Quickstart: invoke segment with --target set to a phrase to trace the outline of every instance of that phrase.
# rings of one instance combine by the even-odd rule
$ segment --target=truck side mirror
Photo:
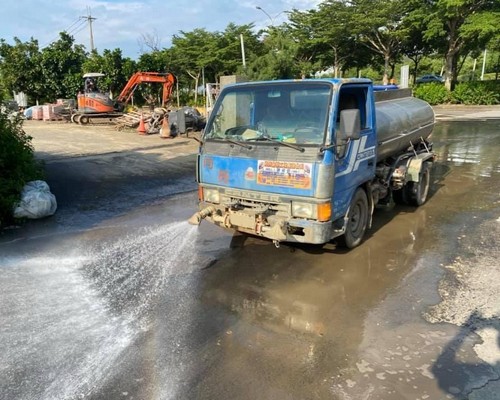
[[[359,109],[347,109],[341,111],[340,114],[339,136],[345,141],[352,140],[356,140],[360,138],[361,125],[360,118],[360,113]]]

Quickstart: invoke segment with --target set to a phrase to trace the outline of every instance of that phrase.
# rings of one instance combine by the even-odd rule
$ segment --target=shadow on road
[[[461,328],[458,334],[444,347],[442,352],[432,367],[432,371],[439,385],[443,392],[452,395],[454,399],[468,399],[473,392],[485,388],[492,381],[496,381],[500,379],[500,364],[499,360],[500,350],[500,319],[496,318],[482,318],[477,312],[473,312]],[[496,346],[491,343],[495,340],[492,339],[488,349],[490,356],[496,357],[497,361],[491,364],[484,361],[475,363],[476,357],[472,360],[466,356],[465,348],[477,344],[478,340],[477,332],[484,330],[488,332],[488,337],[496,337]],[[498,399],[500,394],[496,393],[495,397],[490,397],[486,394],[481,394],[478,399],[489,400]]]

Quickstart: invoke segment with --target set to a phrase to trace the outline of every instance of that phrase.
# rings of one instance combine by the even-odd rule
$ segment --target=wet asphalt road
[[[347,253],[331,243],[323,247],[282,245],[278,250],[269,242],[228,233],[203,222],[199,229],[184,223],[196,208],[193,153],[179,146],[168,161],[158,162],[161,149],[112,154],[101,157],[53,158],[47,163],[48,181],[60,204],[56,216],[3,232],[0,238],[0,399],[486,399],[500,399],[500,304],[499,300],[500,170],[500,121],[439,122],[433,137],[438,160],[433,172],[434,179],[430,201],[419,209],[400,207],[375,212],[374,225],[362,246]]]

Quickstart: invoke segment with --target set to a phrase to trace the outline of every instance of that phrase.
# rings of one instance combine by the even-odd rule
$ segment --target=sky
[[[282,12],[294,9],[308,10],[316,7],[320,0],[181,0],[174,1],[165,0],[3,0],[0,15],[0,37],[12,44],[14,36],[26,42],[32,37],[37,40],[42,48],[58,38],[58,33],[64,30],[73,35],[76,43],[84,45],[90,51],[90,35],[88,25],[84,16],[88,16],[88,7],[94,20],[92,25],[95,48],[101,53],[105,49],[121,48],[124,56],[136,59],[141,55],[140,39],[145,35],[153,35],[159,38],[161,47],[170,47],[172,36],[182,31],[191,31],[197,28],[204,28],[209,31],[223,31],[230,22],[240,25],[253,23],[257,29],[264,28],[272,23],[279,24],[286,20],[286,13]],[[269,16],[257,7],[261,7]]]

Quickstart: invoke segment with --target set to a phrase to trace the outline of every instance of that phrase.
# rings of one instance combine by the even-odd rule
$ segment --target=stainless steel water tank
[[[434,124],[434,112],[430,105],[425,101],[412,97],[405,97],[392,100],[379,101],[375,103],[376,111],[377,135],[378,145],[377,160],[379,161],[404,150],[420,141],[420,138],[427,139],[432,132]]]

